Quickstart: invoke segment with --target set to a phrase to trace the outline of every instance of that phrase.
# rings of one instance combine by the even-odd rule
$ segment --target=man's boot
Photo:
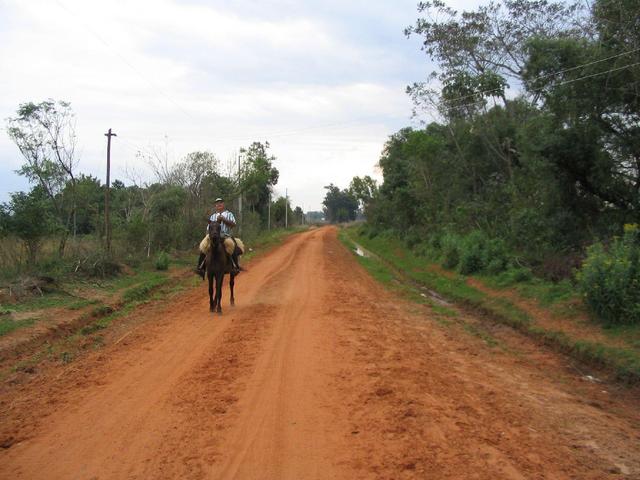
[[[195,270],[196,273],[201,276],[204,281],[205,273],[205,267],[204,263],[206,256],[206,254],[202,253],[200,253],[198,260],[197,267]]]
[[[240,267],[238,261],[238,256],[235,254],[229,256],[232,266],[232,271],[235,275],[239,274],[242,269]]]

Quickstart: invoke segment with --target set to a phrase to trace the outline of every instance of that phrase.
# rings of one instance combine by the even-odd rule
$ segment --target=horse
[[[221,303],[222,295],[222,288],[225,274],[230,273],[230,305],[235,306],[234,291],[235,278],[236,274],[233,270],[232,265],[224,246],[224,239],[221,235],[221,225],[217,222],[212,222],[209,226],[209,235],[211,247],[206,257],[205,264],[208,281],[208,287],[210,302],[210,312],[222,313]],[[213,291],[213,286],[214,278],[216,291],[214,298]]]

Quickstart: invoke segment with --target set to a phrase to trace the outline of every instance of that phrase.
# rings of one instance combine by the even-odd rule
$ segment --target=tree
[[[75,117],[69,103],[62,101],[56,102],[50,99],[37,104],[31,102],[19,105],[17,116],[8,119],[8,135],[17,146],[26,162],[17,172],[38,184],[51,203],[60,226],[61,237],[59,247],[59,254],[63,256],[66,243],[76,211],[76,185],[75,170],[78,161],[75,151],[76,144],[75,125]],[[64,190],[69,181],[71,187]]]
[[[640,30],[637,20],[640,16],[640,6],[637,2],[621,0],[597,0],[593,7],[596,37],[592,39],[556,38],[532,38],[527,45],[528,59],[524,78],[527,91],[539,93],[544,109],[552,114],[553,121],[550,125],[545,145],[546,155],[573,187],[574,197],[593,196],[601,202],[600,208],[610,205],[627,212],[638,211],[640,203],[640,98],[637,93],[640,86]]]
[[[300,225],[304,223],[304,213],[301,207],[300,206],[296,206],[293,212],[292,223]]]
[[[348,189],[341,190],[336,186],[332,184],[324,187],[327,191],[323,202],[326,219],[331,223],[351,221],[355,220],[358,207],[358,202],[354,196],[350,193]]]
[[[184,240],[190,236],[184,230],[185,224],[182,217],[183,209],[186,193],[184,189],[178,186],[167,186],[157,185],[157,193],[152,197],[150,213],[149,217],[151,229],[151,237],[156,246],[161,249],[172,248],[178,248],[184,245]],[[195,235],[194,231],[191,235]]]
[[[75,185],[76,209],[75,229],[78,234],[90,234],[101,230],[103,222],[105,191],[105,186],[101,184],[100,180],[90,175],[79,174]],[[72,184],[68,183],[64,190],[72,188]],[[116,182],[114,191],[117,191],[118,184]]]
[[[272,211],[273,225],[280,228],[285,227],[285,215],[288,215],[288,224],[290,225],[294,224],[294,213],[285,197],[280,197],[272,203]]]
[[[272,165],[276,158],[268,153],[269,143],[254,142],[246,149],[241,149],[241,154],[243,158],[242,166],[240,176],[240,189],[249,209],[260,214],[262,218],[266,219],[269,199],[272,189],[278,182],[279,174],[278,169]]]
[[[28,193],[20,192],[11,194],[10,203],[3,208],[9,214],[5,218],[7,230],[13,233],[23,241],[28,253],[29,260],[31,264],[35,263],[42,240],[53,232],[55,228],[54,216],[51,207],[48,196],[42,187],[36,186]]]
[[[352,196],[358,201],[361,211],[366,215],[367,211],[378,191],[377,182],[368,175],[363,177],[353,177],[348,189]]]
[[[589,33],[585,18],[586,9],[581,2],[575,1],[570,3],[552,0],[502,0],[492,1],[473,10],[460,13],[450,8],[441,0],[419,2],[418,10],[424,16],[417,20],[416,24],[405,29],[405,35],[420,35],[423,39],[423,51],[438,65],[438,71],[430,72],[429,81],[437,80],[442,86],[441,93],[444,109],[454,115],[471,115],[485,105],[488,97],[507,102],[505,91],[510,82],[521,83],[528,57],[527,44],[531,38],[580,38]],[[436,91],[428,87],[428,82],[418,82],[407,88],[417,109],[430,108]]]

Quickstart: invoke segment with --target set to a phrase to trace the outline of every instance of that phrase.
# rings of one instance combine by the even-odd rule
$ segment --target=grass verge
[[[489,318],[496,322],[508,325],[546,344],[583,362],[612,371],[617,379],[629,383],[636,384],[640,382],[640,349],[632,348],[623,348],[592,341],[573,338],[564,332],[546,329],[536,324],[535,319],[508,299],[494,297],[467,284],[465,277],[452,272],[431,268],[426,260],[415,255],[409,250],[400,245],[400,241],[382,237],[371,238],[359,234],[358,227],[350,227],[340,231],[339,236],[342,242],[352,248],[357,245],[373,254],[369,258],[358,257],[359,261],[381,282],[389,285],[389,278],[394,278],[426,287],[473,312]],[[552,304],[554,299],[567,297],[566,287],[562,286],[557,292],[548,293],[549,289],[538,287],[529,288],[528,292],[530,296],[548,295],[548,304]]]

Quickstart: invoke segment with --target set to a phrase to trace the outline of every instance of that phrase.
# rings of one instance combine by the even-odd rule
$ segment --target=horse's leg
[[[230,283],[229,281],[230,287],[230,303],[233,307],[235,305],[234,292],[235,276],[237,276],[233,273],[231,273],[230,276]]]
[[[217,313],[221,314],[222,312],[221,304],[222,296],[222,291],[224,276],[224,272],[220,272],[216,277],[216,295],[217,309]]]
[[[208,274],[208,289],[210,301],[210,312],[214,312],[215,305],[213,295],[213,282],[214,278],[212,273],[207,272]]]

